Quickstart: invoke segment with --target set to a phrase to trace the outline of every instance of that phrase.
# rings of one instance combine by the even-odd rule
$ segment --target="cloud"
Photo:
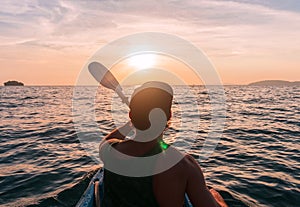
[[[148,31],[154,31],[172,33],[183,37],[202,47],[212,50],[212,54],[223,56],[232,55],[241,55],[253,49],[271,50],[275,48],[284,46],[288,48],[297,47],[287,37],[294,38],[300,35],[300,14],[294,11],[280,9],[276,6],[271,7],[271,3],[263,5],[258,1],[210,1],[206,0],[170,1],[135,1],[131,0],[117,1],[69,1],[55,0],[53,1],[4,1],[0,13],[1,18],[0,39],[0,45],[17,45],[43,47],[59,50],[78,47],[80,51],[84,47],[93,47],[99,43],[103,44],[121,36],[137,32]]]
[[[279,78],[290,75],[291,80],[299,75],[300,37],[300,10],[299,1],[268,0],[264,1],[254,0],[233,0],[229,1],[221,0],[157,0],[147,1],[125,0],[79,0],[75,1],[63,0],[44,1],[40,0],[2,0],[0,10],[0,67],[2,78],[7,74],[17,74],[16,70],[25,69],[32,72],[27,74],[44,73],[45,78],[39,76],[42,82],[56,80],[58,74],[63,74],[63,71],[70,70],[66,76],[72,75],[76,78],[76,71],[96,50],[105,44],[123,36],[138,32],[153,31],[177,35],[189,41],[204,51],[214,62],[229,82],[234,82],[231,77],[238,77],[241,82],[250,81],[252,73],[259,78],[261,69],[270,71]],[[247,70],[244,80],[239,78],[243,76],[242,69]],[[55,77],[46,71],[55,73]],[[281,68],[286,68],[282,73]],[[75,72],[71,74],[71,69]]]

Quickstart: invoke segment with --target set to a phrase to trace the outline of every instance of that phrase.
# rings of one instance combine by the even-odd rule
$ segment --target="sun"
[[[128,64],[136,69],[140,70],[145,69],[152,67],[156,64],[157,60],[157,59],[156,55],[152,54],[138,54],[140,55],[135,55],[129,58],[128,60]]]

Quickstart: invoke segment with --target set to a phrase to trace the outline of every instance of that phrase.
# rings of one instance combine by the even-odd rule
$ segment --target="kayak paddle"
[[[88,67],[89,71],[96,80],[103,86],[116,92],[118,95],[122,100],[122,102],[129,106],[129,102],[127,97],[123,94],[122,89],[119,83],[112,73],[102,64],[97,62],[91,62]]]

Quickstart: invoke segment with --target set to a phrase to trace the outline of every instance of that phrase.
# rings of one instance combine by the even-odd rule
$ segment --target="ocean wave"
[[[194,86],[189,96],[184,88],[176,87],[175,102],[171,127],[166,133],[166,140],[184,152],[190,153],[200,163],[208,184],[222,192],[222,196],[233,206],[242,206],[246,204],[252,206],[297,206],[299,202],[300,176],[300,165],[299,115],[300,89],[291,87],[267,88],[243,87],[225,87],[226,97],[226,125],[218,145],[212,154],[204,160],[201,151],[210,129],[211,115],[211,102],[205,88]],[[87,131],[78,133],[73,120],[72,105],[73,87],[25,87],[14,90],[1,88],[0,111],[0,160],[1,164],[0,175],[0,205],[7,206],[74,206],[87,186],[92,175],[99,166],[88,154],[90,147],[97,150],[99,143],[105,134],[109,133],[117,124],[112,118],[128,120],[126,108],[116,105],[112,105],[112,94],[99,89],[95,102],[95,111],[92,103],[82,106],[85,111],[80,110],[75,113],[75,118],[82,114],[82,125]],[[182,127],[181,122],[183,113],[188,127]],[[82,94],[77,103],[86,104]],[[91,112],[96,114],[92,124],[89,116]],[[80,94],[86,90],[92,92],[84,87]],[[94,128],[99,127],[100,134]],[[85,142],[78,138],[79,134]]]

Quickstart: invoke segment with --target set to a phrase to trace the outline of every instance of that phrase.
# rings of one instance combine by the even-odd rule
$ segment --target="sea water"
[[[172,122],[165,136],[165,140],[182,151],[192,154],[200,165],[204,173],[208,185],[220,191],[227,200],[231,206],[243,206],[243,204],[251,206],[300,206],[300,87],[272,87],[224,86],[226,100],[225,104],[226,114],[223,133],[215,150],[206,159],[202,159],[201,150],[209,132],[211,121],[211,101],[204,86],[195,86],[188,88],[189,94],[186,87],[174,86],[175,91]],[[74,100],[74,87],[0,87],[0,206],[74,206],[84,191],[89,182],[92,175],[100,166],[97,156],[98,145],[104,135],[110,132],[114,127],[127,119],[127,109],[111,91],[99,88],[94,103],[91,107],[95,113],[95,122],[99,127],[101,133],[91,133],[92,140],[88,144],[83,142],[74,122],[74,108],[72,104]],[[92,96],[94,90],[87,87],[82,90]],[[128,95],[133,90],[124,88]],[[84,137],[89,137],[88,132]]]

